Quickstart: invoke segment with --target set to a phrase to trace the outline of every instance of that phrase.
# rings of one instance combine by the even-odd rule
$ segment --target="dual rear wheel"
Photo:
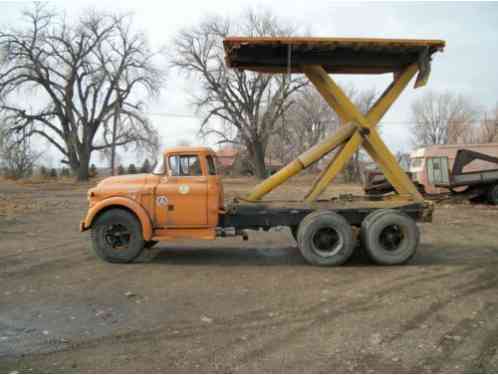
[[[360,240],[362,246],[371,260],[378,264],[389,265],[403,264],[412,258],[418,248],[420,233],[414,220],[404,213],[394,210],[383,209],[372,212],[364,219],[360,231]],[[303,257],[311,264],[322,266],[335,266],[343,264],[350,258],[354,251],[355,245],[352,228],[345,218],[331,211],[317,211],[306,216],[298,227],[296,240]]]

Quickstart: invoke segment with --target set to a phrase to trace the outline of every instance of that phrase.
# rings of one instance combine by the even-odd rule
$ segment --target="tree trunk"
[[[267,176],[267,171],[265,163],[265,150],[262,144],[258,142],[258,143],[252,145],[252,153],[251,151],[252,163],[253,163],[255,176],[259,179],[265,179]]]
[[[90,153],[86,151],[84,151],[80,153],[79,158],[79,164],[76,171],[77,181],[88,181],[89,177],[89,171]]]

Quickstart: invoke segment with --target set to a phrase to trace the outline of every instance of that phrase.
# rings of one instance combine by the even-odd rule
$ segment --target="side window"
[[[432,184],[449,183],[448,161],[448,157],[432,157],[427,160],[427,171],[429,182]]]
[[[173,176],[180,176],[180,173],[178,156],[170,156],[168,160],[170,175]]]
[[[216,169],[215,162],[212,156],[210,155],[207,156],[208,171],[208,175],[216,175]]]
[[[174,156],[170,156],[168,161],[171,175],[174,176],[202,176],[202,171],[200,163],[198,156],[194,155],[176,155]]]

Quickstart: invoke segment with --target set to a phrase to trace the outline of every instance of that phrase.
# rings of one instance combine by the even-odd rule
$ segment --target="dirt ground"
[[[154,372],[255,372],[321,372],[498,372],[498,208],[465,204],[437,206],[433,224],[421,224],[422,240],[418,253],[408,265],[391,267],[374,266],[359,255],[338,269],[313,267],[305,263],[287,229],[267,233],[253,232],[248,241],[229,239],[207,242],[162,243],[136,263],[127,265],[108,264],[96,258],[90,250],[89,233],[78,233],[78,224],[86,209],[86,185],[48,183],[23,185],[0,181],[0,372]],[[309,180],[295,180],[292,185],[275,195],[298,197],[305,191]],[[254,182],[246,180],[228,180],[225,185],[229,195],[242,192]],[[338,186],[327,193],[358,192],[358,187]]]

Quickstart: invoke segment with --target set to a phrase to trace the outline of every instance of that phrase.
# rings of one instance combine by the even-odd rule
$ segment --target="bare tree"
[[[411,158],[409,153],[398,151],[395,155],[396,159],[401,167],[402,168],[407,171],[408,171],[410,164]]]
[[[283,161],[288,161],[308,149],[322,140],[325,136],[338,128],[340,122],[336,114],[324,100],[314,87],[307,86],[293,96],[294,103],[285,116],[286,125],[283,130],[281,138],[284,142],[273,142],[282,147]],[[287,160],[284,159],[287,155]]]
[[[9,133],[3,130],[0,130],[0,167],[3,175],[8,178],[15,179],[29,177],[32,173],[36,162],[41,154],[34,151],[31,146],[28,138],[16,133]]]
[[[223,142],[242,144],[246,149],[256,175],[260,178],[266,177],[265,155],[270,137],[278,132],[282,123],[281,118],[291,104],[290,95],[304,85],[304,81],[300,78],[240,71],[229,69],[225,66],[222,39],[229,35],[265,36],[290,35],[292,29],[281,26],[276,18],[271,13],[259,13],[248,11],[240,19],[226,20],[219,18],[208,18],[198,26],[180,32],[174,41],[176,54],[172,59],[172,65],[187,73],[200,79],[201,85],[200,92],[194,97],[193,104],[204,115],[201,130],[204,134],[214,134],[220,137]],[[226,132],[224,126],[235,128],[237,132]],[[215,118],[221,126],[209,121]]]
[[[358,91],[354,86],[350,86],[348,96],[352,98],[354,103],[361,112],[366,115],[375,102],[378,93],[376,89],[372,88],[361,91]],[[363,149],[358,149],[346,166],[344,173],[345,179],[348,182],[359,182],[361,178],[361,162],[365,156]],[[378,124],[376,128],[380,130],[380,124]]]
[[[287,162],[291,160],[301,153],[319,142],[329,134],[334,132],[340,126],[340,119],[330,106],[328,105],[314,87],[308,86],[293,95],[293,104],[282,119],[285,123],[281,133],[274,136],[272,143],[272,155],[281,155],[282,161]],[[378,95],[376,89],[369,89],[360,91],[351,84],[345,84],[344,89],[348,97],[352,98],[357,106],[363,113],[367,113]],[[352,160],[348,164],[345,171],[345,179],[348,181],[357,181],[360,176],[360,163],[364,155],[361,151],[357,151],[353,156]]]
[[[414,126],[412,129],[413,135],[413,140],[416,146],[420,146],[436,144],[448,144],[472,142],[472,138],[474,129],[474,123],[476,119],[477,110],[473,103],[467,98],[463,96],[453,94],[448,92],[440,94],[432,92],[429,92],[422,97],[414,102],[411,109]]]
[[[136,99],[137,94],[156,94],[163,83],[162,73],[153,64],[154,55],[149,48],[145,35],[132,31],[130,17],[93,12],[88,12],[76,21],[69,21],[61,15],[49,11],[45,5],[35,4],[33,9],[23,13],[27,26],[21,29],[0,32],[0,109],[5,115],[12,131],[24,130],[27,137],[38,136],[47,140],[64,155],[63,162],[69,165],[80,181],[88,179],[88,166],[92,152],[106,149],[113,145],[104,139],[98,139],[102,134],[103,126],[116,114],[134,121],[135,127],[128,127],[122,119],[122,131],[115,141],[115,145],[120,146],[148,142],[150,128],[143,112],[143,103]],[[35,92],[36,99],[32,103],[22,104],[18,97]],[[117,105],[120,111],[114,111]]]
[[[498,141],[498,105],[496,105],[494,112],[489,115],[485,111],[484,118],[481,119],[478,129],[477,134],[478,139],[475,141],[478,143],[489,143]]]

